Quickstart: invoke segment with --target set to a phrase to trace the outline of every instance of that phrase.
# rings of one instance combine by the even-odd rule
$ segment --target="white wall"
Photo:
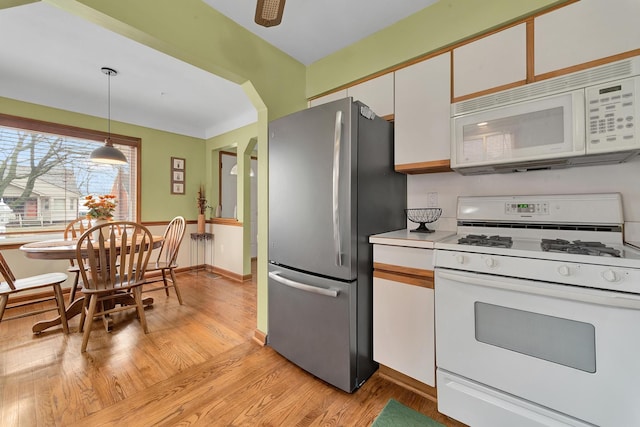
[[[214,244],[212,266],[243,276],[243,259],[242,255],[243,247],[243,227],[220,224],[213,224]]]
[[[429,228],[448,230],[455,230],[456,205],[458,196],[516,195],[617,192],[622,194],[625,222],[625,232],[627,240],[640,240],[640,157],[636,157],[633,161],[621,164],[570,168],[556,170],[534,171],[519,173],[464,176],[454,172],[414,175],[408,175],[407,208],[427,207],[427,193],[437,192],[438,204],[443,210],[442,217]],[[409,228],[415,228],[417,224],[409,223]]]

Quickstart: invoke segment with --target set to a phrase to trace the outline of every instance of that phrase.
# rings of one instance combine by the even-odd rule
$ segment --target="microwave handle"
[[[572,288],[570,290],[533,286],[529,286],[523,283],[513,284],[509,282],[519,279],[513,279],[498,277],[492,277],[490,280],[477,276],[464,275],[440,271],[436,272],[436,281],[435,288],[439,286],[437,280],[439,278],[446,279],[455,282],[471,285],[494,288],[549,297],[613,307],[640,310],[640,298],[635,297],[628,295],[623,296],[616,293],[599,290],[593,290],[582,288]],[[567,286],[559,285],[565,288]]]

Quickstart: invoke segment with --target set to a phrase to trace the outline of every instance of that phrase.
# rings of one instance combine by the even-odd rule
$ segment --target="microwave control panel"
[[[586,88],[587,130],[587,154],[605,151],[619,151],[640,148],[640,139],[638,135],[638,106],[640,99],[638,92],[640,88],[640,76],[628,79]]]

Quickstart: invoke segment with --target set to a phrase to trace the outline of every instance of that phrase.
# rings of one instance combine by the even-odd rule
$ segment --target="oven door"
[[[438,381],[439,411],[470,425],[504,425],[505,418],[518,420],[517,425],[586,425],[578,420],[602,426],[640,425],[640,410],[638,388],[640,376],[640,298],[634,295],[540,282],[436,268],[435,280],[436,330],[436,361],[439,372]],[[469,411],[473,401],[477,403],[475,411]]]

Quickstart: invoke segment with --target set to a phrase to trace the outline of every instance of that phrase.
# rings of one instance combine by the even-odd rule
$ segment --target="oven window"
[[[476,340],[488,344],[591,373],[596,373],[595,348],[595,329],[592,324],[484,303],[475,302],[475,330]]]

